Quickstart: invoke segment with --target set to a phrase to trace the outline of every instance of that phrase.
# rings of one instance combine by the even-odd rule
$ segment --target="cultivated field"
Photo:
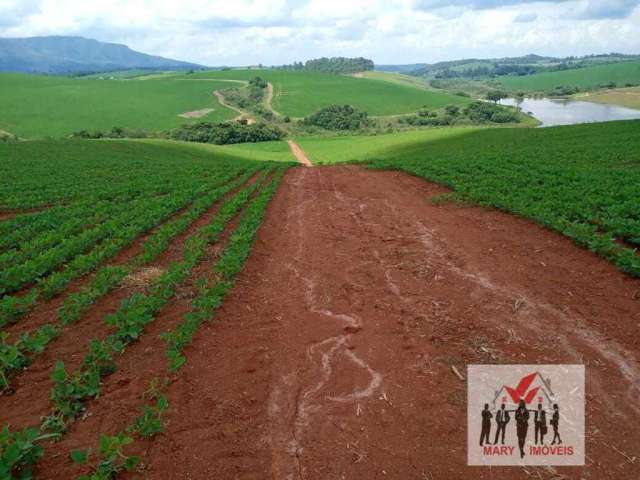
[[[190,120],[177,116],[184,113],[208,108],[213,110],[200,120],[221,121],[234,117],[236,113],[220,105],[212,94],[213,89],[228,88],[229,84],[225,82],[176,82],[164,77],[146,81],[134,80],[108,80],[12,74],[0,74],[0,103],[2,107],[0,114],[0,128],[23,138],[46,137],[63,137],[80,130],[109,130],[113,127],[120,127],[159,130],[173,128]]]
[[[431,91],[381,80],[315,73],[268,70],[231,70],[198,73],[183,77],[190,79],[232,79],[247,80],[258,75],[272,83],[275,89],[273,103],[274,109],[283,115],[294,117],[303,117],[331,104],[350,104],[367,112],[371,115],[390,115],[416,112],[420,107],[439,108],[448,105],[462,105],[469,103],[469,99],[435,91]]]
[[[504,87],[513,91],[540,91],[551,90],[558,86],[575,87],[586,89],[591,89],[614,81],[619,86],[624,86],[628,83],[636,84],[640,83],[640,61],[628,61],[587,67],[562,71],[541,73],[532,75],[500,77],[498,81]]]
[[[488,129],[450,138],[387,150],[371,155],[373,167],[401,169],[453,188],[453,199],[494,207],[533,219],[540,224],[569,236],[578,243],[610,259],[623,270],[640,277],[640,258],[632,249],[640,248],[640,220],[638,213],[640,194],[640,136],[640,121],[631,121],[541,129]]]
[[[640,120],[549,128],[491,128],[487,125],[435,127],[389,133],[383,128],[334,133],[323,130],[283,130],[282,141],[218,145],[153,138],[121,140],[42,139],[0,144],[0,478],[109,480],[118,478],[171,479],[388,479],[571,480],[596,479],[637,480],[640,358],[637,329],[640,312]],[[24,137],[65,136],[75,130],[109,129],[115,126],[159,130],[195,120],[178,117],[178,113],[213,108],[203,121],[235,118],[238,113],[221,106],[213,93],[260,75],[274,86],[272,106],[283,116],[301,117],[333,102],[356,105],[372,115],[391,115],[470,102],[468,98],[440,93],[401,75],[375,73],[357,77],[268,70],[231,70],[104,80],[0,75],[1,99],[0,128]],[[466,365],[479,364],[584,364],[587,369],[587,466],[577,468],[477,469],[466,465]],[[265,125],[232,123],[215,127],[233,134]],[[297,125],[278,117],[273,124],[284,129]]]
[[[252,160],[213,150],[185,149],[170,143],[156,144],[117,141],[83,142],[58,141],[0,145],[0,170],[6,182],[0,191],[1,216],[0,273],[0,389],[4,392],[1,424],[12,426],[0,438],[2,461],[0,472],[5,479],[14,468],[21,467],[26,475],[40,459],[45,466],[61,453],[69,460],[67,435],[98,443],[100,431],[75,426],[87,410],[87,403],[105,393],[115,372],[132,368],[121,360],[131,345],[135,351],[150,328],[149,343],[155,347],[154,369],[142,377],[129,414],[118,418],[124,436],[127,425],[144,437],[152,432],[158,415],[168,407],[160,387],[166,375],[175,374],[186,362],[183,352],[203,322],[213,315],[244,263],[265,209],[288,164]],[[122,468],[124,460],[100,458],[108,463],[95,470],[110,477]],[[5,458],[6,442],[22,441],[22,453]],[[62,441],[43,450],[34,443],[53,437]],[[115,431],[110,441],[116,449],[122,448]],[[153,398],[139,396],[147,390],[155,392]]]

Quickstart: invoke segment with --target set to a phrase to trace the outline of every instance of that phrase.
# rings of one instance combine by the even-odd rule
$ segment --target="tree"
[[[449,105],[445,107],[445,111],[447,115],[454,116],[454,117],[458,115],[460,111],[460,109],[458,106],[454,105]]]
[[[488,93],[487,92],[486,98],[490,101],[497,103],[502,99],[507,97],[509,96],[505,93],[501,91],[496,90]]]

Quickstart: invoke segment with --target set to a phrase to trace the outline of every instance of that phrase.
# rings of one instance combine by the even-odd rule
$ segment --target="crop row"
[[[241,186],[254,174],[258,167],[253,167],[234,181],[211,191],[206,195],[196,200],[187,211],[158,228],[143,244],[141,252],[125,265],[105,265],[97,271],[91,283],[66,298],[61,308],[56,312],[57,322],[47,323],[33,332],[23,334],[17,342],[10,343],[0,334],[0,389],[10,387],[9,378],[12,373],[29,365],[33,355],[42,353],[51,340],[57,337],[65,326],[72,324],[100,298],[119,285],[125,277],[135,269],[151,263],[167,248],[175,237],[184,231],[213,204],[228,192]]]
[[[56,228],[45,231],[33,238],[20,240],[18,244],[0,254],[0,269],[25,262],[40,253],[58,244],[62,241],[76,235],[105,221],[120,212],[126,211],[131,207],[120,205],[114,205],[105,201],[102,205],[96,205],[90,215],[82,217],[75,216],[60,224]]]
[[[186,314],[182,322],[172,331],[165,333],[162,338],[167,342],[166,353],[169,361],[167,373],[176,373],[187,361],[183,353],[185,347],[189,345],[200,326],[213,318],[228,292],[232,288],[236,276],[242,269],[251,249],[257,231],[261,223],[268,204],[279,184],[286,168],[281,168],[266,188],[261,191],[244,212],[227,245],[213,268],[218,275],[215,284],[208,286],[203,286],[193,302],[193,310]],[[134,441],[133,434],[146,438],[151,438],[163,430],[162,417],[169,407],[166,397],[158,390],[152,389],[152,403],[143,405],[139,416],[123,431],[113,436],[101,434],[91,474],[80,476],[77,480],[108,480],[114,478],[122,471],[131,471],[137,466],[141,458],[126,454],[125,447]],[[75,450],[70,452],[71,459],[78,464],[86,464],[91,457],[91,450]],[[118,447],[118,455],[113,454],[114,446]]]
[[[14,322],[32,308],[42,295],[46,300],[63,291],[70,282],[80,276],[93,270],[97,265],[111,258],[132,242],[142,233],[154,227],[177,211],[190,203],[193,199],[193,195],[179,195],[165,199],[165,204],[157,203],[153,205],[141,205],[125,222],[116,225],[112,222],[105,227],[109,229],[109,240],[96,245],[89,253],[78,255],[62,269],[55,272],[45,278],[23,295],[6,295],[0,299],[0,327],[10,322]],[[34,270],[38,271],[54,262],[49,255],[42,264],[35,265],[33,260],[29,266]],[[224,181],[228,181],[241,170],[230,172],[223,176]],[[65,255],[58,250],[58,258]],[[26,268],[22,267],[18,272],[24,272]]]
[[[640,160],[639,121],[631,121],[537,129],[489,129],[432,142],[418,143],[380,152],[371,163],[374,167],[401,169],[451,187],[465,200],[524,216],[571,238],[577,243],[607,258],[622,270],[634,276],[640,276],[640,255],[636,252],[640,244],[640,169],[636,168]]]
[[[0,207],[13,210],[73,203],[77,201],[112,201],[121,197],[132,196],[146,197],[173,193],[209,184],[233,165],[246,162],[222,158],[217,161],[206,161],[205,156],[175,147],[151,145],[133,142],[29,142],[0,146],[0,177],[4,180],[0,186]]]
[[[3,428],[4,437],[0,437],[0,463],[9,474],[8,478],[18,471],[20,475],[30,475],[32,467],[42,455],[42,449],[38,443],[52,435],[58,438],[64,434],[69,423],[74,421],[84,409],[84,402],[99,395],[101,388],[101,378],[116,371],[115,355],[122,355],[130,343],[136,341],[163,306],[174,296],[175,289],[188,278],[191,271],[205,254],[207,245],[217,240],[227,224],[249,200],[254,192],[262,183],[268,172],[264,172],[258,180],[224,203],[211,223],[199,229],[197,233],[185,241],[183,260],[172,263],[163,275],[153,282],[147,293],[136,293],[123,301],[119,310],[104,320],[110,325],[116,327],[116,331],[103,340],[91,339],[88,352],[80,368],[69,374],[62,362],[56,362],[52,375],[54,386],[51,392],[53,408],[51,415],[44,417],[39,429],[29,428],[19,431],[12,431],[7,427]]]
[[[81,220],[86,220],[106,208],[114,209],[123,204],[127,204],[140,196],[135,196],[120,197],[111,201],[96,201],[92,200],[79,202],[68,205],[55,206],[36,212],[19,214],[10,219],[0,222],[0,252],[4,253],[10,250],[23,248],[21,245],[43,235],[61,228],[70,228],[65,225]]]
[[[177,287],[187,279],[191,271],[205,255],[207,245],[217,240],[227,224],[233,217],[247,202],[253,193],[261,184],[267,173],[263,173],[258,181],[244,189],[234,197],[223,204],[212,223],[200,229],[196,234],[185,241],[183,257],[181,261],[173,262],[162,275],[154,281],[146,293],[137,292],[123,301],[118,310],[105,318],[106,323],[115,328],[115,332],[103,340],[94,339],[90,341],[89,352],[86,356],[81,367],[73,372],[67,373],[62,362],[57,362],[52,374],[54,385],[51,394],[53,413],[43,420],[42,429],[47,432],[63,434],[69,422],[73,421],[84,409],[84,401],[98,395],[101,387],[101,378],[116,371],[115,354],[122,355],[129,344],[137,340],[144,331],[145,327],[154,320],[155,316],[174,295]]]

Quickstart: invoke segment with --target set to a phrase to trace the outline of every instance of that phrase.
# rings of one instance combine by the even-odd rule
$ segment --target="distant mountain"
[[[15,38],[0,38],[0,72],[11,72],[65,74],[94,73],[130,69],[159,70],[183,70],[204,68],[199,65],[136,52],[125,45],[101,42],[81,37],[61,36],[47,36],[45,37]]]
[[[518,57],[491,58],[485,59],[472,58],[452,61],[445,61],[432,64],[426,64],[407,73],[412,75],[439,78],[473,78],[510,75],[522,76],[549,71],[568,70],[606,63],[613,63],[638,59],[639,55],[628,55],[615,53],[599,54],[578,57],[573,56],[560,58],[531,54]]]

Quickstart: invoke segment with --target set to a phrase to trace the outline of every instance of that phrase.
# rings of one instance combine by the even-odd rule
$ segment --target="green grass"
[[[623,247],[619,241],[636,248],[640,246],[640,120],[536,129],[489,129],[470,131],[465,134],[372,152],[370,156],[372,167],[399,169],[451,187],[463,199],[528,217],[573,239],[578,243],[608,258],[624,271],[640,277],[640,256],[631,249]]]
[[[398,85],[427,90],[433,90],[423,78],[392,72],[374,71],[362,72],[363,78],[384,81]]]
[[[234,117],[234,112],[220,105],[212,94],[212,90],[230,86],[225,82],[194,82],[176,81],[169,78],[161,78],[143,81],[135,80],[102,80],[96,79],[38,76],[18,74],[0,74],[0,130],[4,130],[25,138],[43,137],[47,136],[58,137],[66,136],[77,130],[109,130],[114,126],[155,130],[168,129],[190,121],[177,116],[182,113],[212,107],[213,111],[201,120],[221,121]]]
[[[575,99],[598,103],[613,104],[631,108],[640,109],[640,87],[632,87],[628,88],[623,88],[607,90],[593,93],[575,95]]]
[[[178,148],[203,152],[209,152],[213,154],[235,156],[245,159],[261,161],[288,162],[296,162],[287,143],[283,141],[276,141],[253,143],[248,143],[229,145],[220,145],[192,142],[182,142],[169,140],[153,139],[143,139],[135,141],[161,146],[165,145],[172,148]]]
[[[414,112],[425,105],[431,108],[438,108],[451,104],[464,105],[470,100],[444,93],[416,88],[412,86],[366,78],[356,78],[351,76],[271,70],[231,70],[202,72],[182,77],[193,80],[207,78],[248,80],[258,74],[274,85],[274,95],[273,106],[280,114],[298,118],[303,117],[331,104],[350,104],[367,112],[371,115],[382,116]]]
[[[591,89],[603,84],[614,81],[621,87],[630,82],[635,84],[640,83],[640,61],[632,61],[592,66],[583,68],[563,71],[541,73],[527,76],[514,76],[502,77],[498,80],[502,86],[513,91],[547,91],[559,86],[575,86],[585,89]]]
[[[314,164],[329,164],[345,162],[364,161],[380,154],[392,154],[396,149],[414,145],[423,145],[428,142],[452,138],[468,133],[473,127],[451,127],[447,128],[436,128],[379,135],[365,136],[305,137],[299,137],[295,139]]]

